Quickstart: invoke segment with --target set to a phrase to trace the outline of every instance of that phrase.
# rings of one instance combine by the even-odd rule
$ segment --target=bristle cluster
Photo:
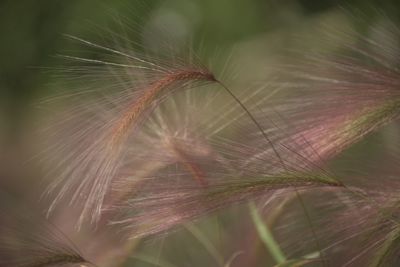
[[[53,169],[58,177],[49,187],[48,192],[52,193],[59,189],[50,211],[54,209],[69,193],[73,192],[71,203],[83,202],[81,215],[78,223],[79,227],[88,217],[93,223],[100,219],[104,201],[114,180],[118,180],[125,162],[131,160],[126,157],[126,151],[133,149],[139,150],[145,149],[139,144],[130,141],[141,135],[140,129],[151,114],[172,92],[179,92],[178,88],[185,88],[199,84],[212,83],[216,81],[214,75],[205,68],[193,66],[181,67],[165,71],[163,67],[159,66],[162,71],[155,70],[150,74],[146,73],[147,78],[138,73],[138,84],[126,89],[129,93],[121,92],[121,96],[116,96],[113,110],[100,110],[106,117],[110,113],[116,113],[108,121],[104,122],[100,114],[88,119],[87,125],[81,125],[86,128],[79,129],[80,133],[73,133],[71,141],[80,148],[73,149],[65,143],[59,144],[63,150],[71,150],[67,158],[66,164],[54,163],[57,167]],[[86,109],[92,114],[91,105],[82,105]],[[150,63],[146,62],[154,67],[157,63]],[[135,60],[141,62],[145,60]]]
[[[12,198],[5,198],[5,192],[1,192],[3,193],[0,211],[2,219],[0,222],[0,266],[37,267],[64,266],[79,264],[86,266],[93,266],[83,255],[74,244],[58,227],[41,216],[39,212],[32,209],[27,208],[27,203],[20,203]]]
[[[199,70],[180,70],[175,72],[169,73],[162,77],[158,80],[148,85],[148,86],[144,91],[143,96],[133,100],[134,103],[130,106],[126,112],[119,120],[113,132],[113,136],[111,137],[112,143],[118,142],[119,139],[130,129],[134,127],[134,125],[138,120],[145,110],[151,108],[152,104],[162,92],[182,81],[189,81],[193,82],[200,81],[207,81],[212,82],[216,81],[212,73]]]
[[[155,60],[100,46],[75,38],[84,43],[122,58],[119,62],[94,61],[89,59],[73,58],[88,63],[103,64],[112,70],[109,75],[115,78],[106,88],[123,90],[106,90],[86,103],[75,106],[74,101],[66,112],[66,124],[55,147],[59,156],[54,165],[54,179],[47,192],[56,195],[49,212],[66,200],[73,204],[79,228],[87,222],[102,226],[120,227],[129,239],[157,234],[235,203],[269,198],[276,205],[275,193],[285,194],[283,211],[271,221],[280,223],[278,239],[289,240],[284,246],[297,252],[290,240],[296,240],[296,233],[303,233],[310,241],[308,253],[318,252],[319,261],[326,265],[338,254],[343,267],[372,261],[372,266],[383,266],[399,246],[398,199],[385,188],[372,188],[369,175],[363,177],[364,184],[352,184],[357,178],[338,174],[329,168],[329,163],[340,156],[350,147],[386,125],[395,121],[400,116],[400,71],[392,67],[377,55],[353,46],[344,55],[303,57],[301,62],[291,64],[267,87],[237,87],[220,82],[210,69],[194,64],[161,64]],[[38,266],[49,264],[60,264],[67,260],[79,262],[79,257],[56,254],[38,259]],[[347,243],[345,234],[356,231],[349,244],[360,245],[359,236],[366,237],[365,247],[352,256],[341,243]],[[210,91],[192,88],[199,84],[212,86]],[[314,218],[320,211],[327,215],[327,220]],[[378,247],[376,257],[363,257]],[[376,173],[377,178],[389,181],[388,175]],[[372,235],[380,224],[383,229],[379,236]],[[373,230],[371,236],[366,235],[366,228]],[[294,228],[292,221],[300,222]],[[64,123],[59,119],[57,126]],[[181,90],[189,87],[193,90]]]
[[[82,258],[82,257],[78,255],[62,254],[56,254],[46,257],[40,257],[32,262],[21,265],[17,265],[20,267],[41,267],[56,266],[60,265],[60,266],[68,264],[79,264],[77,263],[85,264],[86,260]]]

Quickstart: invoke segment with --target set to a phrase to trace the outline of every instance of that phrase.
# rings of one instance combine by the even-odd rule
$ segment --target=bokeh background
[[[56,56],[60,54],[96,58],[95,52],[81,49],[79,44],[66,38],[64,34],[74,35],[96,43],[102,43],[108,30],[113,31],[123,28],[130,28],[123,35],[147,48],[156,47],[159,41],[172,36],[176,40],[189,40],[201,51],[206,62],[211,56],[213,62],[222,62],[231,54],[235,55],[230,62],[234,67],[239,66],[247,71],[235,79],[252,80],[260,83],[266,79],[285,50],[302,47],[306,50],[326,49],[317,35],[317,30],[325,27],[346,28],[353,23],[344,10],[361,13],[367,23],[372,23],[381,10],[393,20],[400,18],[400,3],[396,0],[380,1],[348,0],[344,1],[314,0],[191,0],[139,1],[117,0],[110,1],[68,0],[1,0],[0,5],[0,174],[2,189],[16,195],[37,194],[30,191],[39,182],[40,170],[34,172],[26,167],[29,156],[35,153],[30,134],[34,127],[31,114],[35,113],[35,103],[57,90],[57,86],[62,84],[52,70],[64,66],[66,59]],[[207,245],[208,241],[224,259],[241,252],[241,247],[233,245],[240,238],[243,245],[258,239],[254,233],[240,232],[252,223],[244,215],[238,223],[237,210],[244,207],[235,207],[219,214],[214,215],[168,236],[162,236],[137,243],[138,256],[128,261],[125,266],[217,266],[212,250]],[[267,252],[260,246],[254,250],[256,260],[252,266],[271,266],[271,259]],[[387,131],[396,132],[397,128],[392,127]]]

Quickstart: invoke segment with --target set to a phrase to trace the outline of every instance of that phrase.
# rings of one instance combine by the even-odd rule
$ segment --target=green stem
[[[370,266],[373,267],[378,267],[383,266],[384,263],[388,255],[392,252],[393,252],[393,248],[399,244],[400,238],[400,227],[397,227],[389,233],[386,240],[385,241],[382,245],[381,248],[376,254],[373,261]]]
[[[253,222],[257,230],[259,236],[261,240],[265,245],[271,255],[278,264],[284,263],[286,260],[285,256],[281,249],[279,245],[275,240],[271,232],[265,224],[264,224],[262,219],[253,201],[249,203],[250,212],[252,219]]]

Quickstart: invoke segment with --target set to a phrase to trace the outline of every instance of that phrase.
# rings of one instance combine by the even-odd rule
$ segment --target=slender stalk
[[[397,227],[388,234],[387,237],[382,246],[376,253],[372,262],[369,266],[372,267],[379,267],[384,266],[385,261],[388,255],[392,252],[394,247],[398,245],[400,242],[400,227],[397,226]]]
[[[278,264],[284,263],[286,260],[286,258],[278,243],[275,240],[271,232],[268,228],[264,223],[260,215],[254,202],[250,202],[249,205],[250,212],[251,216],[253,222],[256,227],[258,234],[261,240],[274,259]]]

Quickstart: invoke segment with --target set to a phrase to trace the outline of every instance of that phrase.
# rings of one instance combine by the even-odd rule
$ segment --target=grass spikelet
[[[120,205],[140,191],[142,186],[152,181],[155,174],[167,172],[172,168],[176,168],[187,174],[189,181],[192,185],[207,186],[207,176],[211,165],[201,165],[209,159],[207,164],[211,164],[213,160],[223,160],[215,154],[207,141],[207,137],[212,136],[217,127],[221,130],[221,126],[216,124],[212,125],[208,123],[209,117],[203,114],[210,113],[209,105],[218,98],[219,93],[212,89],[205,92],[187,91],[176,94],[174,98],[168,99],[158,107],[143,125],[141,132],[133,139],[137,146],[128,148],[125,159],[125,163],[121,170],[121,176],[113,180],[113,192],[108,201],[114,205]],[[170,183],[169,178],[165,178],[164,183]]]
[[[114,143],[125,134],[128,129],[132,128],[135,123],[143,113],[147,109],[148,109],[161,93],[163,91],[167,88],[176,85],[176,83],[183,81],[208,81],[210,82],[215,81],[213,74],[204,70],[180,70],[175,72],[170,73],[151,84],[145,90],[143,96],[136,100],[134,100],[135,102],[122,117],[116,127],[112,139],[112,143]]]
[[[271,84],[280,91],[271,99],[253,108],[252,113],[258,118],[269,118],[265,120],[259,120],[264,129],[269,129],[268,135],[275,140],[285,143],[285,140],[292,140],[288,142],[296,145],[296,151],[306,157],[315,164],[324,164],[372,132],[397,119],[400,114],[400,93],[398,89],[400,85],[400,72],[392,63],[398,59],[398,47],[384,47],[376,40],[356,32],[339,33],[330,31],[327,35],[342,35],[351,41],[334,52],[302,55],[292,56],[289,63],[283,67],[282,71],[276,74],[278,81]],[[396,28],[379,33],[383,39],[400,39],[400,31]],[[259,99],[270,92],[259,90],[257,94]],[[254,144],[260,143],[264,137],[260,135],[254,140]],[[261,153],[270,153],[269,150]]]
[[[49,211],[50,213],[55,207],[66,195],[70,195],[71,203],[82,205],[82,212],[78,222],[78,227],[87,219],[96,222],[100,218],[104,201],[114,178],[120,176],[121,169],[124,164],[127,151],[142,149],[131,141],[140,133],[140,129],[151,113],[155,109],[173,93],[198,85],[202,85],[215,82],[214,75],[204,67],[195,63],[184,63],[180,60],[169,60],[158,62],[148,56],[138,56],[130,52],[124,52],[95,44],[75,37],[71,37],[86,45],[109,53],[113,56],[119,56],[121,62],[129,61],[125,64],[112,62],[69,57],[73,60],[96,66],[95,72],[91,66],[84,70],[71,68],[76,74],[81,71],[93,75],[97,72],[110,81],[96,82],[92,85],[98,84],[99,88],[85,92],[79,92],[70,98],[71,107],[65,109],[63,117],[58,117],[50,128],[58,130],[54,137],[54,142],[48,150],[54,152],[52,156],[59,154],[61,158],[51,159],[55,163],[50,167],[53,171],[51,176],[59,176],[50,185],[47,191],[51,193],[57,192]],[[99,94],[97,98],[92,94]],[[103,74],[107,70],[109,74]]]
[[[167,230],[176,225],[214,211],[231,204],[240,202],[281,189],[294,187],[305,188],[325,187],[340,188],[344,186],[328,173],[311,165],[300,166],[293,158],[284,158],[286,168],[282,168],[281,164],[274,154],[259,159],[259,165],[252,165],[253,169],[242,170],[243,159],[247,154],[256,152],[260,147],[255,148],[247,147],[243,144],[230,143],[226,140],[222,140],[218,135],[207,136],[213,152],[205,158],[197,158],[195,165],[186,166],[181,170],[174,170],[173,172],[169,169],[160,170],[148,176],[146,183],[136,195],[130,197],[128,204],[123,207],[125,215],[115,220],[113,224],[120,224],[125,226],[131,237],[144,236]],[[193,177],[198,178],[199,170],[202,174],[201,178],[205,177],[208,183],[206,187],[193,184]],[[194,166],[197,172],[187,170],[193,169]],[[264,142],[262,148],[269,145]],[[183,161],[178,157],[177,162]],[[307,160],[302,158],[304,164]],[[243,120],[247,119],[244,115]]]
[[[53,224],[40,216],[20,205],[16,205],[15,200],[10,201],[10,198],[6,198],[4,193],[2,200],[2,206],[0,211],[2,218],[0,223],[1,227],[0,244],[0,266],[7,266],[33,267],[62,266],[74,266],[78,264],[81,266],[95,266],[85,258],[76,246]],[[13,207],[8,207],[9,203],[13,203]]]
[[[389,152],[376,151],[370,160],[361,160],[356,154],[346,153],[340,157],[340,168],[336,169],[336,174],[341,176],[344,183],[348,186],[350,190],[330,191],[320,192],[309,190],[305,195],[309,208],[312,212],[312,219],[318,234],[321,238],[322,250],[328,260],[336,265],[343,266],[395,266],[399,263],[396,256],[399,246],[399,225],[398,208],[399,199],[393,189],[399,187],[398,174],[398,153],[394,151]],[[314,251],[312,244],[307,243],[300,247],[298,245],[300,241],[304,242],[312,236],[306,233],[305,229],[306,225],[296,203],[292,202],[276,221],[276,233],[281,246],[292,254],[300,256]],[[385,163],[381,165],[375,164],[375,157],[385,159]]]
[[[265,195],[278,189],[288,188],[294,186],[301,188],[335,187],[337,185],[325,184],[319,184],[318,182],[307,180],[303,182],[297,179],[288,181],[280,179],[275,180],[266,178],[265,181],[239,182],[228,185],[213,185],[211,189],[196,189],[185,187],[167,187],[153,188],[151,192],[147,191],[141,192],[144,194],[132,198],[124,210],[126,214],[118,220],[114,220],[113,224],[123,225],[131,238],[145,236],[169,230],[173,227],[224,207],[250,199]]]

